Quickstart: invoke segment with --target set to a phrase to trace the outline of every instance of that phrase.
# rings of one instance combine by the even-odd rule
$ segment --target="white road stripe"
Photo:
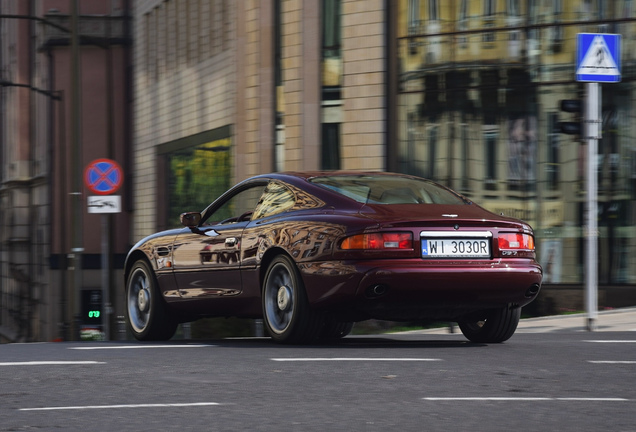
[[[33,408],[20,408],[19,411],[41,411],[64,410],[77,410],[100,409],[114,409],[137,408],[154,408],[177,407],[187,407],[210,406],[221,405],[215,402],[199,402],[197,403],[183,403],[161,404],[133,404],[111,405],[98,405],[76,406],[43,407]]]
[[[583,342],[596,343],[636,343],[636,340],[586,340]]]
[[[98,350],[121,349],[143,349],[166,348],[195,348],[208,347],[212,347],[215,345],[120,345],[116,346],[97,346],[77,347],[73,347],[67,348],[73,350]]]
[[[424,400],[431,401],[573,401],[596,402],[627,402],[631,399],[619,398],[592,398],[570,397],[425,397]]]
[[[589,363],[598,364],[636,364],[636,361],[614,361],[606,360],[603,360],[599,361],[588,361]]]
[[[52,365],[80,365],[101,364],[105,364],[105,362],[93,361],[26,361],[22,362],[0,362],[0,366],[29,366]]]
[[[427,358],[271,358],[272,361],[283,362],[310,362],[333,361],[355,361],[359,362],[370,361],[393,361],[397,362],[401,361],[424,362],[442,361],[441,359]]]

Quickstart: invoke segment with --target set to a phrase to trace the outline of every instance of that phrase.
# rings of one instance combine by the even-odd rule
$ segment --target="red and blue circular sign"
[[[121,186],[123,179],[123,173],[121,168],[117,162],[109,159],[98,159],[93,161],[86,167],[84,176],[86,187],[92,192],[99,195],[107,195],[116,192]]]

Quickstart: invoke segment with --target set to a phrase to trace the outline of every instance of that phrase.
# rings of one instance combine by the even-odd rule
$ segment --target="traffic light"
[[[82,290],[82,323],[86,325],[102,325],[102,295],[101,290],[94,289]]]
[[[562,133],[570,135],[582,135],[583,131],[582,120],[582,100],[560,100],[560,110],[565,112],[572,113],[576,114],[575,119],[577,121],[558,122],[557,126],[557,130]]]

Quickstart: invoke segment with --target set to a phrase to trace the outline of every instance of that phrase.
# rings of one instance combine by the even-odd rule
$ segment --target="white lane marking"
[[[627,402],[631,399],[619,398],[593,398],[571,397],[425,397],[424,400],[431,401],[572,401],[595,402]]]
[[[225,337],[224,340],[271,340],[271,338],[267,336],[257,337],[259,336],[252,336],[248,337]]]
[[[589,363],[598,364],[636,364],[636,361],[616,361],[604,360],[601,360],[597,361],[588,361]]]
[[[101,346],[79,347],[73,347],[67,348],[73,350],[97,350],[120,349],[143,349],[166,348],[195,348],[208,347],[212,347],[215,345],[120,345],[116,346]]]
[[[404,361],[421,362],[425,362],[442,361],[441,359],[427,358],[271,358],[272,361],[283,362],[303,362],[336,361],[355,361],[359,362],[370,361]]]
[[[93,361],[26,361],[22,362],[0,362],[0,366],[29,366],[52,365],[81,365],[102,364],[106,364],[105,362]]]
[[[76,406],[41,407],[31,408],[20,408],[19,411],[41,411],[64,410],[77,410],[100,409],[114,409],[137,408],[154,408],[177,407],[187,407],[210,406],[220,405],[220,403],[212,402],[199,402],[195,403],[182,403],[160,404],[132,404],[110,405],[98,405]]]
[[[594,343],[636,343],[636,340],[586,340],[583,342]]]

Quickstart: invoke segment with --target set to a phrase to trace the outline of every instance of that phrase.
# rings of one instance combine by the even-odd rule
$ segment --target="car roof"
[[[318,177],[335,176],[384,176],[391,177],[414,178],[418,178],[410,175],[383,171],[358,171],[341,170],[337,171],[292,171],[278,172],[258,175],[245,180],[246,181],[261,179],[277,179],[298,185],[307,184],[310,179]]]

